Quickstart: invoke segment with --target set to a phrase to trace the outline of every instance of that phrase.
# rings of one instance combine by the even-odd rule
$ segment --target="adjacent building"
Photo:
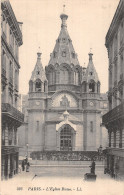
[[[29,82],[28,107],[27,109],[28,113],[28,127],[26,124],[26,131],[28,131],[28,141],[26,138],[25,149],[28,143],[28,152],[41,151],[97,151],[101,144],[105,149],[107,141],[107,132],[105,132],[105,127],[102,126],[102,115],[107,112],[108,108],[107,94],[100,94],[100,81],[93,62],[93,55],[90,51],[89,56],[89,60],[87,68],[83,67],[79,64],[77,53],[75,51],[70,37],[67,30],[67,26],[66,21],[68,17],[66,14],[61,14],[60,17],[62,22],[61,25],[61,30],[56,42],[53,52],[50,55],[50,60],[44,71],[44,69],[41,60],[41,54],[39,51],[37,54],[37,61],[33,71]],[[22,132],[22,126],[19,131]]]
[[[108,94],[109,106],[109,112],[103,116],[103,123],[106,127],[108,129],[109,141],[109,146],[107,150],[107,154],[106,171],[112,175],[112,176],[116,176],[118,178],[124,178],[124,0],[120,0],[120,1],[114,16],[107,34],[106,37],[106,42],[105,44],[108,51],[109,65],[109,90]]]
[[[1,99],[2,120],[1,124],[2,128],[1,139],[2,146],[1,171],[1,175],[2,179],[6,179],[18,173],[18,158],[19,154],[18,141],[18,137],[17,128],[23,123],[24,115],[18,110],[18,106],[19,78],[19,71],[20,67],[19,60],[19,53],[18,48],[23,44],[22,39],[22,33],[10,3],[8,0],[2,0],[1,5],[1,88],[2,92]]]

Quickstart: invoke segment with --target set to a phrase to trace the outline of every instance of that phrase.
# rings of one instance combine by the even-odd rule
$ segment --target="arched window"
[[[79,74],[78,70],[76,70],[75,75],[75,84],[78,85],[79,85]]]
[[[36,92],[40,92],[41,90],[41,81],[42,80],[38,79],[37,78],[35,86],[35,90]]]
[[[72,150],[72,135],[73,137],[72,131],[72,127],[71,129],[70,125],[66,125],[61,129],[60,136],[60,150],[62,150],[67,151]]]
[[[64,68],[60,71],[60,83],[63,84],[68,84],[69,82],[69,72],[66,67],[62,67]]]
[[[89,92],[95,92],[95,82],[94,81],[90,81],[89,86]]]
[[[62,51],[62,57],[66,57],[66,51]]]

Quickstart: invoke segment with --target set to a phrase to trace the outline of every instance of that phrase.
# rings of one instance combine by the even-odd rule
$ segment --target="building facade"
[[[1,104],[2,116],[1,114],[2,122],[2,131],[1,136],[2,150],[1,167],[2,165],[1,171],[1,175],[2,179],[6,179],[13,176],[13,175],[18,173],[18,155],[19,157],[18,138],[17,129],[23,122],[24,116],[18,109],[18,103],[19,81],[19,71],[20,67],[19,62],[19,54],[18,49],[22,44],[22,33],[11,6],[10,2],[6,0],[3,0],[1,3],[1,38],[1,88],[2,92],[1,99]]]
[[[66,21],[68,17],[66,14],[62,14],[60,17],[62,21],[60,33],[58,37],[53,51],[50,55],[50,60],[44,71],[44,69],[42,65],[40,52],[37,53],[37,61],[30,80],[29,83],[28,106],[27,107],[28,114],[27,119],[26,117],[27,122],[25,126],[27,134],[28,139],[24,139],[25,145],[25,149],[28,143],[28,149],[27,147],[29,153],[36,151],[97,151],[101,144],[105,149],[107,141],[107,131],[105,134],[105,127],[102,126],[102,115],[107,112],[108,108],[107,94],[100,94],[100,82],[96,71],[93,62],[93,55],[90,51],[89,56],[89,62],[87,68],[80,66],[78,59],[72,44],[72,41],[68,33]],[[20,128],[20,133],[21,133],[24,126]],[[20,139],[20,145],[22,145],[22,141]]]
[[[124,0],[120,0],[119,4],[116,11],[106,37],[106,46],[108,51],[109,65],[109,90],[108,94],[109,106],[109,112],[103,116],[103,122],[107,129],[108,129],[109,141],[109,146],[107,150],[107,158],[106,171],[110,173],[111,173],[112,176],[116,176],[118,178],[124,178]]]

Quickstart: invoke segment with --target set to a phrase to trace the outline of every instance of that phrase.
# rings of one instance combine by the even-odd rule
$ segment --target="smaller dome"
[[[30,80],[34,82],[36,79],[40,79],[42,82],[47,81],[45,72],[42,65],[41,60],[41,54],[43,53],[39,52],[37,54],[37,61],[34,69],[32,73],[31,79]]]
[[[89,62],[86,70],[84,75],[83,76],[82,82],[87,81],[85,82],[90,82],[88,81],[93,80],[97,83],[99,80],[98,75],[96,71],[95,67],[93,63],[93,58],[92,57],[93,55],[90,51],[89,56]]]

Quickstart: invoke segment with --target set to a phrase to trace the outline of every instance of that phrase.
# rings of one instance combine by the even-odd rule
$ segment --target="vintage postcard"
[[[76,195],[124,195],[124,0],[13,0],[2,0],[1,3],[1,174],[0,195],[22,195],[39,194],[43,195],[52,194],[59,195],[63,194]]]

